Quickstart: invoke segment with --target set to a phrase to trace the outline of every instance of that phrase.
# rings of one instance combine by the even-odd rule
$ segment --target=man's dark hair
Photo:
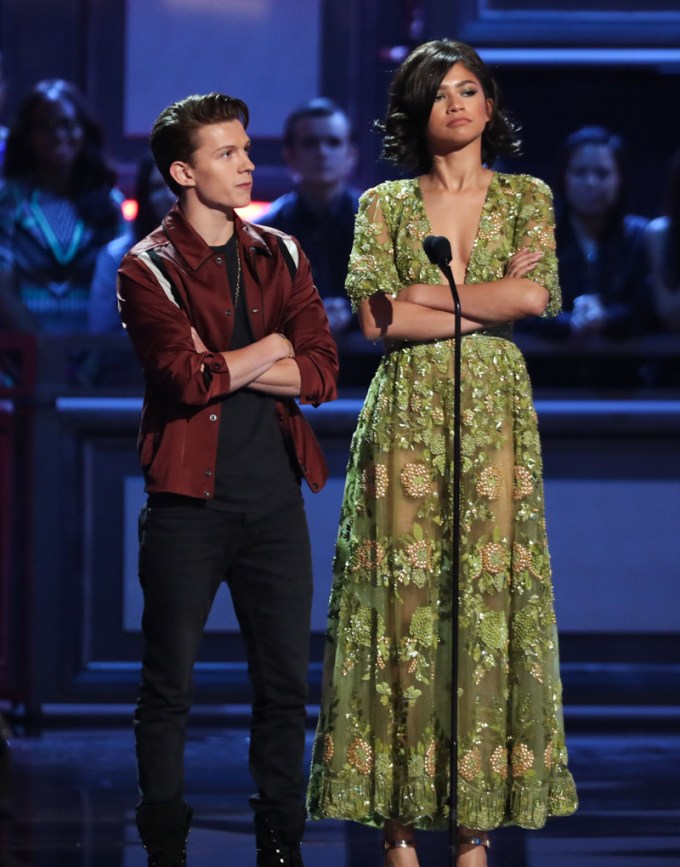
[[[203,95],[191,95],[167,107],[159,116],[153,126],[150,139],[150,145],[158,169],[173,193],[179,195],[183,188],[174,181],[168,170],[174,161],[189,162],[195,149],[195,132],[203,126],[238,119],[246,129],[249,121],[249,111],[247,105],[241,100],[216,92]]]
[[[295,126],[297,122],[305,118],[330,117],[336,114],[340,114],[347,120],[350,136],[352,135],[351,125],[345,111],[340,106],[330,99],[325,97],[317,97],[300,106],[290,113],[286,119],[283,132],[283,142],[286,147],[290,147],[294,144],[295,132]]]
[[[435,40],[420,45],[407,57],[397,70],[392,81],[385,118],[376,125],[383,135],[383,157],[410,171],[425,173],[431,169],[432,159],[427,139],[427,128],[433,104],[442,79],[455,63],[460,63],[480,81],[485,97],[493,101],[491,117],[482,135],[482,162],[490,166],[498,156],[514,156],[520,152],[519,128],[502,109],[500,91],[487,66],[472,47],[462,42],[447,40]]]

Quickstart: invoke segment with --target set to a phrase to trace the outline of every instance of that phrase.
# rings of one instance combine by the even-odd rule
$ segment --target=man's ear
[[[169,172],[174,181],[180,186],[185,188],[194,187],[195,185],[192,166],[189,163],[177,160],[170,165]]]

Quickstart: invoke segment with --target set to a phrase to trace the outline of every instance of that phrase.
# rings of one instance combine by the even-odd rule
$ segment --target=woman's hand
[[[543,254],[539,251],[535,252],[525,248],[518,251],[511,256],[506,267],[505,276],[513,278],[523,278],[535,267],[542,257]]]

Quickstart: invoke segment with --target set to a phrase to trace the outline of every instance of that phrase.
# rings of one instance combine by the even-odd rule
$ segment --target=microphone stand
[[[460,565],[460,523],[461,451],[461,308],[459,295],[450,265],[452,256],[449,240],[442,236],[436,237],[429,236],[424,242],[424,248],[431,262],[438,266],[448,281],[452,296],[455,316],[454,331],[454,405],[453,452],[453,522],[451,636],[451,720],[449,825],[448,825],[451,866],[455,867],[457,851],[457,832],[458,796],[457,790],[458,770],[457,754],[458,750],[458,640]]]

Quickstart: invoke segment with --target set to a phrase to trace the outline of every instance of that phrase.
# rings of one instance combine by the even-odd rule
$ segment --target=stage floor
[[[680,864],[680,735],[672,730],[606,733],[578,731],[569,736],[570,763],[579,789],[581,808],[573,817],[553,820],[539,833],[510,828],[495,832],[489,867],[673,867]],[[130,727],[47,729],[38,737],[14,737],[11,743],[12,768],[11,819],[2,823],[0,867],[144,867],[146,861],[133,824],[136,787],[132,733]],[[192,727],[185,756],[187,796],[194,809],[194,822],[189,841],[189,867],[250,867],[255,864],[253,832],[246,799],[253,789],[247,772],[247,730],[239,723],[226,728]],[[380,867],[379,832],[347,823],[324,821],[309,824],[303,850],[305,867]],[[419,853],[422,867],[449,866],[446,834],[420,834]],[[311,749],[311,730],[306,747]]]

